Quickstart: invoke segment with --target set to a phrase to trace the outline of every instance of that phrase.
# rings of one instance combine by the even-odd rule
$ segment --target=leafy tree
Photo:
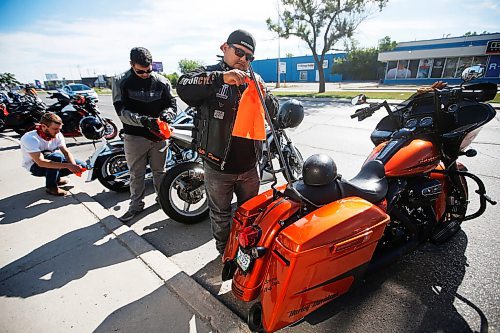
[[[345,59],[339,59],[332,67],[332,73],[342,74],[344,79],[349,80],[373,80],[378,79],[381,77],[384,70],[384,64],[378,61],[378,53],[392,50],[396,47],[397,42],[391,40],[389,36],[387,36],[379,40],[379,44],[378,48],[358,48],[357,44],[354,40],[352,48],[348,53]]]
[[[385,36],[385,37],[379,40],[378,47],[379,52],[384,52],[391,51],[395,49],[397,45],[397,42],[395,41],[391,41],[391,39],[389,36]]]
[[[195,60],[184,59],[181,59],[178,64],[179,66],[179,68],[182,74],[184,74],[193,70],[199,67],[203,66],[204,65],[200,62]]]
[[[15,75],[11,73],[7,73],[7,72],[5,73],[0,73],[0,84],[3,84],[9,87],[20,84],[20,82],[15,79]]]
[[[293,56],[293,54],[289,52],[287,53],[286,53],[285,57],[288,58],[294,57]]]
[[[366,19],[370,11],[371,5],[377,5],[380,11],[386,4],[388,0],[281,0],[284,9],[282,13],[278,13],[283,26],[280,22],[274,23],[269,17],[266,21],[269,30],[277,32],[280,37],[287,38],[291,36],[295,36],[305,41],[311,50],[319,73],[319,92],[325,92],[325,78],[323,66],[322,66],[325,55],[328,51],[332,50],[335,44],[342,39],[352,37],[355,30],[362,21]]]
[[[478,33],[474,31],[474,32],[469,31],[467,32],[463,35],[464,37],[473,36],[477,36],[478,34]],[[490,32],[484,31],[480,34],[487,34]]]
[[[174,73],[168,74],[163,73],[160,75],[162,75],[167,78],[170,82],[172,86],[172,88],[176,88],[176,87],[178,80],[179,76],[175,71]]]

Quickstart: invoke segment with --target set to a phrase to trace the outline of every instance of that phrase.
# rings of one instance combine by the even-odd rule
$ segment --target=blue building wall
[[[280,74],[280,82],[317,82],[320,80],[316,80],[316,73],[317,67],[312,56],[301,56],[297,57],[280,58],[280,62],[286,63],[286,73]],[[277,65],[278,61],[275,57],[274,59],[256,60],[252,63],[253,68],[256,73],[260,74],[264,81],[269,82],[277,82]],[[331,70],[335,59],[347,57],[345,53],[338,53],[336,54],[326,54],[325,59],[328,63],[328,67],[324,69],[325,77],[325,82],[338,82],[342,81],[342,75],[336,74],[331,74]],[[310,64],[314,64],[314,68],[299,70],[296,67],[301,64]],[[301,76],[301,72],[305,72],[305,75]]]

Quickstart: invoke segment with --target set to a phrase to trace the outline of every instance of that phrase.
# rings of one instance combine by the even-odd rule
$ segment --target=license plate
[[[244,273],[245,272],[248,270],[251,263],[251,256],[245,253],[239,247],[236,259],[238,265],[241,269]]]

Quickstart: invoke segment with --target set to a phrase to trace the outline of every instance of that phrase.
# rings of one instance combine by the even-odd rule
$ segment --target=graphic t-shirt
[[[37,134],[36,130],[34,130],[24,134],[21,138],[20,142],[22,155],[22,166],[29,171],[34,162],[29,153],[41,152],[44,153],[51,153],[55,151],[60,147],[65,145],[65,141],[64,137],[62,133],[58,133],[55,138],[51,139],[50,141],[46,141]]]

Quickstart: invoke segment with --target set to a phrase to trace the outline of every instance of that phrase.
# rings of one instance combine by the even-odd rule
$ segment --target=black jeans
[[[236,194],[238,207],[245,202],[258,194],[260,181],[256,167],[246,172],[239,174],[228,174],[212,169],[210,166],[204,165],[204,172],[205,188],[207,193],[211,224],[212,233],[216,241],[216,248],[222,255],[229,237],[232,217],[231,204],[233,197],[233,193]]]
[[[52,188],[57,187],[57,184],[60,178],[71,174],[71,170],[64,168],[60,169],[42,168],[35,163],[31,166],[30,171],[34,176],[46,178],[46,188]],[[62,153],[56,152],[45,156],[46,159],[57,162],[66,163],[67,161]],[[86,167],[85,163],[79,160],[74,161],[81,167]]]

